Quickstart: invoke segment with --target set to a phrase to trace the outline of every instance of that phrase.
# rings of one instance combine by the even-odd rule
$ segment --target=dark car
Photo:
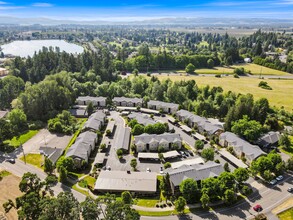
[[[253,207],[254,211],[259,212],[263,210],[262,206],[258,204]]]
[[[12,164],[16,163],[15,162],[15,159],[11,158],[9,159],[6,160],[6,161]]]

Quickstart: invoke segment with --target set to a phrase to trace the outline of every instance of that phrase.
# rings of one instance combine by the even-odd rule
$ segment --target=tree
[[[101,214],[101,210],[98,205],[96,201],[91,198],[92,197],[87,196],[84,202],[81,203],[81,211],[83,219],[90,220],[94,220],[98,219],[100,214]]]
[[[207,208],[210,201],[210,200],[209,196],[205,193],[203,193],[200,199],[201,203],[202,203],[202,207],[205,208]]]
[[[20,132],[26,129],[27,129],[27,118],[24,112],[20,109],[13,109],[8,115],[8,119],[13,127],[13,128],[16,132]]]
[[[73,171],[75,167],[74,166],[74,162],[72,158],[70,157],[66,157],[62,156],[62,158],[61,156],[57,162],[57,166],[56,164],[58,172],[60,172],[60,167],[64,167],[67,171]]]
[[[196,140],[195,144],[195,148],[198,150],[202,150],[204,147],[204,142],[200,140]]]
[[[225,200],[226,203],[229,204],[233,204],[236,200],[235,192],[233,190],[229,189],[227,189],[224,194]]]
[[[226,172],[230,172],[229,164],[226,162],[224,165],[224,169]]]
[[[283,147],[284,149],[289,150],[291,147],[291,141],[288,135],[289,134],[285,134],[281,135],[281,136],[279,140],[279,145]]]
[[[89,117],[94,111],[94,107],[92,102],[89,102],[87,106],[86,110],[88,114]]]
[[[193,74],[195,70],[195,66],[191,63],[189,63],[186,67],[185,69],[186,73],[192,74],[192,72]]]
[[[249,174],[247,169],[239,167],[240,168],[235,169],[233,173],[234,176],[236,180],[240,185],[244,183],[243,182],[247,181],[249,177]]]
[[[264,178],[264,180],[269,181],[271,181],[274,177],[270,170],[266,170],[263,172],[264,173],[260,175]]]
[[[170,168],[171,167],[171,163],[170,162],[166,162],[164,165],[164,169]]]
[[[131,160],[130,165],[133,169],[134,170],[136,170],[137,164],[137,160],[135,158]]]
[[[251,142],[252,142],[258,139],[260,136],[263,130],[262,125],[258,122],[254,120],[249,120],[248,116],[246,114],[243,118],[237,121],[232,123],[232,126],[231,131],[236,134],[243,137],[247,140]]]
[[[214,60],[212,59],[208,59],[207,64],[208,68],[213,68],[214,66]]]
[[[286,164],[286,168],[291,171],[293,171],[293,157],[292,157],[288,159]]]
[[[197,183],[194,179],[188,178],[181,182],[179,188],[180,186],[180,191],[182,195],[185,199],[187,203],[195,203],[198,195],[198,188]]]
[[[132,202],[132,197],[129,191],[125,191],[121,193],[121,197],[123,202],[126,204],[131,204]]]
[[[116,152],[117,155],[119,159],[122,158],[123,152],[123,150],[122,149],[118,149]]]
[[[129,205],[125,204],[121,201],[114,201],[106,203],[105,216],[105,220],[115,220],[119,219],[128,220],[138,220],[140,219],[140,215],[139,214],[136,210],[132,209],[131,209]]]
[[[135,135],[140,135],[144,133],[145,127],[144,126],[140,124],[136,124],[133,128],[132,130],[132,134]]]
[[[59,169],[59,181],[63,183],[67,181],[67,171],[65,167],[61,166]]]
[[[0,119],[0,146],[2,146],[3,141],[7,139],[9,139],[13,137],[13,129],[10,123],[7,121],[3,119]]]
[[[166,176],[165,174],[160,182],[160,189],[163,195],[166,199],[167,202],[168,198],[169,200],[172,194],[172,191],[170,182],[170,178],[169,173],[166,173]]]
[[[210,148],[203,149],[203,150],[201,154],[201,155],[207,162],[208,160],[213,161],[214,159],[214,152],[213,148],[210,147]]]
[[[47,173],[51,174],[53,172],[54,168],[53,162],[47,157],[45,155],[44,166],[44,171]]]
[[[186,205],[186,201],[181,195],[175,202],[175,209],[179,214],[183,214],[184,212],[184,210]]]

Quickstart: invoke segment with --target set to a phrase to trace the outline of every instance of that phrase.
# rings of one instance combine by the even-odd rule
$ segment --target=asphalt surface
[[[43,172],[43,171],[29,164],[25,164],[23,161],[16,159],[14,164],[8,163],[10,162],[3,161],[0,163],[0,167],[12,173],[17,176],[22,177],[24,173],[29,172],[36,174],[37,174],[40,179],[43,180],[46,178],[47,174]],[[84,201],[86,197],[85,195],[78,192],[61,183],[57,183],[57,185],[51,188],[54,192],[54,195],[58,195],[60,192],[71,191],[77,200],[80,202]]]

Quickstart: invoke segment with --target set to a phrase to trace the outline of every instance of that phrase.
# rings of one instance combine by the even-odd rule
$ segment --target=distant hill
[[[241,25],[243,26],[247,25],[252,26],[271,26],[280,25],[278,26],[286,25],[287,27],[293,26],[293,19],[279,19],[257,18],[200,18],[188,18],[184,17],[174,18],[169,18],[151,19],[132,21],[123,21],[122,17],[122,21],[96,20],[86,20],[82,21],[72,20],[61,20],[45,18],[40,17],[32,18],[22,18],[16,17],[0,16],[0,25],[32,25],[36,24],[45,25],[60,25],[64,24],[81,25],[118,25],[122,24],[137,25],[181,25],[208,26],[237,26]]]

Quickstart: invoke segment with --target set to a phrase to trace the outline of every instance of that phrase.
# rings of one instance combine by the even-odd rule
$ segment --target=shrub
[[[234,74],[234,76],[233,74],[234,78],[240,78],[238,74]]]
[[[106,149],[106,144],[104,143],[100,145],[101,152],[102,151]]]
[[[221,78],[221,74],[216,74],[215,77],[217,78]]]
[[[170,168],[171,167],[171,163],[170,162],[166,162],[164,165],[164,169]]]
[[[268,83],[264,81],[260,81],[260,84],[259,82],[258,87],[268,90],[272,90],[272,89],[268,84]]]
[[[111,136],[111,132],[108,128],[106,131],[106,136]]]

